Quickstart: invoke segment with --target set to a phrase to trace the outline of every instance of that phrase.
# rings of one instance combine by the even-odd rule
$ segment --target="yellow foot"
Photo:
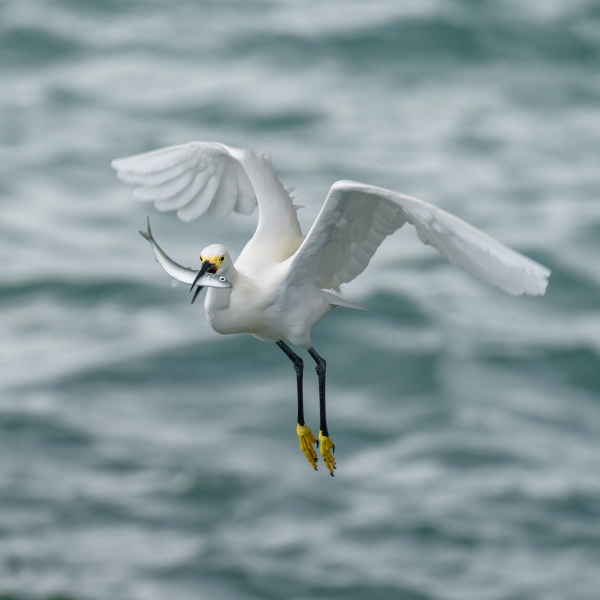
[[[297,424],[296,432],[299,438],[300,448],[309,462],[316,471],[317,469],[316,463],[318,460],[316,451],[312,445],[317,443],[317,440],[308,426]]]
[[[331,476],[334,476],[333,470],[336,469],[335,459],[332,454],[335,450],[335,446],[331,440],[328,436],[323,435],[322,431],[319,431],[319,437],[320,453],[322,456],[326,466],[328,469]]]

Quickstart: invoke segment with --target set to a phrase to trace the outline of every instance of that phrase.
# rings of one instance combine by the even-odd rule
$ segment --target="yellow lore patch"
[[[219,270],[221,265],[225,259],[225,255],[215,256],[205,256],[199,255],[200,262],[209,261],[215,269],[215,274]]]

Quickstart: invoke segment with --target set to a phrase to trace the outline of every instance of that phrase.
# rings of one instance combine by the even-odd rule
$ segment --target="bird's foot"
[[[333,457],[333,453],[335,450],[335,446],[331,440],[328,436],[324,435],[322,431],[319,431],[319,439],[320,453],[331,476],[335,476],[333,472],[336,468],[335,458]]]
[[[304,424],[303,425],[297,424],[296,432],[299,438],[300,448],[309,462],[316,471],[317,469],[316,463],[318,460],[316,451],[313,445],[317,443],[317,440],[309,427]]]

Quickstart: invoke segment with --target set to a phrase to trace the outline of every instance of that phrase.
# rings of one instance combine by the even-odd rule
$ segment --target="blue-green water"
[[[0,14],[0,598],[14,600],[303,599],[386,600],[595,600],[600,597],[600,5],[597,0],[254,1],[3,0]],[[371,309],[366,313],[337,308],[313,333],[315,348],[328,360],[329,422],[339,464],[335,479],[312,471],[296,445],[294,370],[276,346],[245,337],[219,337],[206,325],[202,308],[183,287],[172,288],[139,235],[149,208],[131,201],[131,190],[115,181],[110,159],[193,139],[213,140],[270,152],[283,184],[295,186],[305,232],[335,179],[349,178],[395,189],[440,205],[545,264],[554,271],[545,298],[512,298],[480,284],[448,265],[405,228],[383,245],[367,271],[347,288],[346,297]],[[237,254],[254,229],[255,217],[182,224],[172,214],[153,215],[154,233],[168,254],[191,265],[202,247],[219,240]],[[307,370],[307,420],[317,429],[316,376]]]

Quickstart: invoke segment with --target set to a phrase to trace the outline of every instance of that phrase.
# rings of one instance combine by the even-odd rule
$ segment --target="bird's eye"
[[[225,258],[226,257],[222,256],[220,258],[220,262],[224,262]]]
[[[223,276],[219,277],[219,281],[224,282],[226,281],[225,277],[221,277]]]

